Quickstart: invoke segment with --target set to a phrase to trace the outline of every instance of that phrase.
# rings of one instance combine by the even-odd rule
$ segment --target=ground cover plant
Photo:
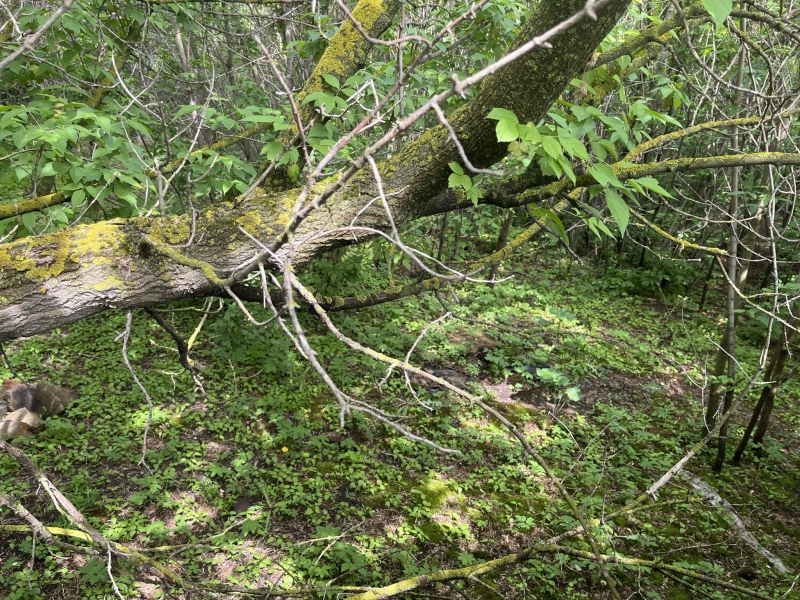
[[[143,427],[148,417],[148,406],[121,359],[121,342],[113,340],[125,326],[125,315],[97,317],[13,348],[15,367],[32,380],[50,380],[82,391],[65,416],[49,420],[47,429],[22,447],[108,540],[148,550],[148,556],[203,582],[246,586],[381,586],[403,578],[482,562],[523,549],[532,537],[547,538],[578,525],[541,469],[524,457],[514,436],[469,403],[419,385],[416,400],[397,374],[385,384],[381,401],[420,433],[463,454],[446,456],[367,419],[354,419],[341,431],[330,392],[310,375],[308,366],[276,327],[268,334],[242,322],[241,314],[231,304],[209,317],[191,352],[204,374],[208,399],[196,392],[167,336],[153,320],[136,319],[129,358],[155,402],[144,463],[140,463]],[[592,520],[600,518],[634,499],[692,446],[702,414],[700,381],[720,324],[702,313],[686,310],[680,297],[666,306],[658,299],[605,292],[597,268],[571,265],[565,255],[548,267],[531,261],[520,276],[490,288],[457,291],[460,302],[451,306],[469,319],[450,318],[416,347],[421,362],[493,392],[491,404],[527,434]],[[745,543],[723,513],[681,478],[636,512],[605,521],[596,533],[605,551],[681,566],[768,594],[785,590],[791,582]],[[797,532],[797,380],[790,380],[774,435],[768,439],[764,455],[713,478],[706,453],[686,467],[718,490],[746,520],[748,529],[793,571],[800,560]],[[10,598],[105,597],[113,594],[104,559],[49,552],[27,532],[7,535],[1,578]],[[546,556],[451,587],[478,597],[596,597],[602,594],[592,560]],[[390,353],[403,353],[427,322],[413,317],[442,311],[435,297],[424,297],[340,317],[343,330]],[[366,396],[375,395],[384,367],[348,351],[307,316],[309,332],[330,372]],[[652,597],[681,598],[698,593],[726,599],[737,592],[665,574],[653,566],[614,567],[621,587],[646,586]],[[71,527],[10,455],[1,462],[4,495],[29,498],[26,505],[52,527]],[[115,565],[115,581],[123,595],[154,597],[178,592],[122,563]],[[202,317],[197,307],[173,314],[176,326],[188,335]],[[758,360],[758,348],[745,344],[741,362],[748,369]],[[581,396],[571,400],[563,391],[574,384]],[[397,323],[393,337],[382,337],[387,323]],[[547,371],[557,372],[567,381],[553,383]],[[446,587],[429,594],[449,595]]]
[[[797,360],[798,241],[797,199],[800,9],[793,1],[661,0],[296,1],[66,0],[59,6],[23,1],[4,7],[0,35],[0,590],[9,598],[306,597],[377,598],[791,598],[797,592]]]

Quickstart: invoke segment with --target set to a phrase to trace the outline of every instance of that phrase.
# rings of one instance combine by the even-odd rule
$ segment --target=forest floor
[[[136,311],[127,355],[152,400],[152,412],[121,357],[125,314],[108,312],[46,335],[7,345],[15,367],[26,381],[56,383],[78,391],[79,399],[34,438],[15,441],[105,537],[141,550],[188,580],[247,586],[375,586],[446,568],[455,568],[506,555],[573,528],[578,523],[540,467],[526,457],[506,430],[475,406],[415,379],[416,398],[397,372],[379,389],[386,367],[348,350],[309,315],[303,323],[326,368],[345,391],[390,413],[410,431],[460,453],[442,454],[356,413],[339,429],[339,412],[331,395],[277,327],[255,328],[232,305],[214,306],[204,323],[196,302],[169,317],[187,339],[200,328],[190,352],[203,377],[207,397],[198,392],[180,365],[171,339],[144,313]],[[710,304],[699,312],[694,295],[633,293],[641,272],[599,269],[554,261],[549,265],[532,263],[503,283],[439,293],[333,317],[344,333],[382,352],[402,358],[429,322],[450,311],[453,315],[429,330],[411,360],[455,384],[491,393],[489,403],[524,431],[590,519],[601,519],[638,497],[698,441],[715,345],[722,332],[721,308]],[[740,468],[727,464],[719,478],[711,473],[712,450],[706,447],[685,468],[728,501],[748,532],[789,569],[785,575],[753,548],[725,511],[702,496],[684,475],[675,477],[643,511],[604,522],[595,532],[605,552],[681,566],[771,597],[800,597],[800,378],[796,373],[781,388],[769,435],[760,457],[748,451]],[[28,533],[0,532],[0,597],[9,599],[114,598],[104,560],[47,547]],[[561,555],[539,556],[469,582],[421,589],[406,598],[609,598],[592,560]],[[645,567],[609,566],[624,597],[665,599],[746,597],[739,592]],[[55,511],[46,492],[9,455],[0,456],[0,493],[18,500],[47,526],[75,528]],[[115,583],[124,598],[189,598],[148,571],[114,560]],[[738,357],[742,374],[755,372],[764,333],[744,315]],[[756,388],[732,420],[730,445],[735,448],[758,393]],[[23,523],[2,508],[0,526]],[[374,290],[383,276],[373,273],[364,285]],[[590,549],[580,537],[565,543],[576,549]],[[146,454],[141,450],[148,420]],[[12,376],[3,364],[0,378]]]

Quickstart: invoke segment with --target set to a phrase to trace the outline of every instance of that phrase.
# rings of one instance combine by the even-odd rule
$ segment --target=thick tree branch
[[[0,247],[0,340],[39,333],[111,308],[150,307],[182,298],[215,295],[223,279],[264,253],[263,246],[280,248],[284,229],[291,219],[298,191],[273,193],[257,190],[239,206],[222,203],[196,218],[194,244],[186,248],[192,233],[192,217],[114,220],[24,239]],[[583,19],[567,31],[551,39],[552,48],[541,48],[506,66],[483,81],[475,99],[448,117],[473,165],[486,168],[506,154],[506,144],[497,143],[493,123],[484,117],[498,105],[514,111],[524,121],[540,119],[573,76],[582,69],[594,50],[628,5],[628,0],[612,0],[598,12],[598,20]],[[446,130],[441,124],[411,143],[391,159],[378,166],[396,223],[403,223],[426,213],[427,201],[447,188],[448,163],[460,157]],[[329,198],[324,211],[312,211],[295,233],[296,246],[293,262],[297,266],[332,247],[363,241],[367,236],[357,237],[347,227],[355,221],[362,227],[382,228],[387,225],[385,211],[376,203],[364,210],[379,194],[371,172],[359,173]],[[572,0],[560,4],[538,3],[511,51],[584,10],[584,0]],[[338,181],[335,177],[315,185],[310,193],[321,194]]]

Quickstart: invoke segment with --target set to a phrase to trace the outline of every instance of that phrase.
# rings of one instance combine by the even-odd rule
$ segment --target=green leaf
[[[560,128],[558,136],[560,142],[564,149],[574,158],[578,158],[584,160],[588,160],[588,154],[583,144],[577,139],[571,136],[568,131],[561,129]]]
[[[260,154],[266,154],[268,160],[273,161],[283,149],[283,145],[277,141],[272,141],[265,145]]]
[[[48,163],[43,166],[41,173],[41,177],[51,177],[56,175],[56,172],[53,166],[53,163]]]
[[[125,121],[125,125],[130,127],[144,136],[151,139],[151,134],[148,128],[144,125],[138,121],[134,119],[129,119]]]
[[[508,119],[503,119],[499,120],[496,126],[496,131],[498,142],[509,142],[517,140],[520,137],[519,126],[515,116],[514,120]]]
[[[21,218],[24,226],[30,233],[35,233],[33,229],[39,217],[43,214],[35,210],[34,212],[23,214]]]
[[[543,136],[541,142],[544,149],[547,154],[552,158],[557,159],[563,156],[561,146],[558,141],[554,138],[550,136]]]
[[[319,123],[315,123],[311,128],[307,134],[307,138],[317,138],[330,139],[331,135],[328,129],[323,125]]]
[[[173,118],[173,122],[186,114],[199,109],[203,108],[203,105],[194,104],[192,105],[186,105],[179,109]]]
[[[84,201],[86,197],[86,193],[83,189],[79,189],[74,192],[71,197],[71,203],[73,207],[80,206]]]
[[[589,167],[589,171],[596,181],[604,187],[611,185],[618,187],[621,187],[622,185],[612,167],[604,163],[597,163]]]
[[[513,112],[506,109],[500,108],[494,108],[486,117],[487,119],[498,120],[509,120],[515,123],[519,123],[517,116]]]
[[[17,148],[22,148],[29,142],[43,135],[44,131],[38,127],[34,127],[25,132],[25,133],[17,144]]]
[[[317,107],[321,104],[330,104],[335,105],[335,96],[329,93],[321,91],[309,93],[303,100],[302,103],[305,104],[315,101],[317,101]]]
[[[562,155],[562,157],[558,159],[558,162],[564,171],[567,176],[572,182],[573,184],[576,183],[576,177],[571,165],[569,161]]]
[[[463,175],[464,173],[463,169],[458,163],[454,162],[450,162],[448,166],[450,167],[453,172],[459,175]]]
[[[260,123],[272,123],[283,120],[280,117],[272,115],[250,115],[241,119],[245,122]]]
[[[652,177],[644,177],[633,180],[643,187],[648,189],[658,194],[670,198],[674,197],[663,188],[661,187],[656,179]]]
[[[622,235],[624,235],[629,222],[630,214],[630,210],[620,194],[610,187],[605,190],[606,202],[613,218],[617,224]]]
[[[716,27],[720,28],[732,10],[732,0],[702,0],[702,4],[713,18],[715,22]]]
[[[522,147],[519,142],[515,140],[510,143],[507,150],[515,156],[518,156],[522,154]]]
[[[338,79],[334,76],[330,74],[323,74],[322,76],[325,81],[332,87],[338,90],[340,87],[340,83]]]
[[[595,232],[598,237],[602,239],[598,230],[601,231],[613,239],[616,239],[611,230],[607,227],[603,221],[598,219],[592,216],[587,222],[590,228]]]
[[[608,155],[607,149],[603,145],[596,141],[592,141],[591,144],[593,154],[597,157],[600,161],[605,160]]]
[[[530,122],[525,126],[523,128],[523,140],[530,143],[541,144],[542,140],[542,137],[535,125]]]
[[[466,192],[467,198],[471,200],[474,206],[478,206],[479,199],[483,197],[483,193],[481,189],[477,187],[473,187]]]
[[[256,533],[259,528],[259,521],[257,517],[252,519],[247,519],[242,525],[242,531],[245,536],[251,533]]]

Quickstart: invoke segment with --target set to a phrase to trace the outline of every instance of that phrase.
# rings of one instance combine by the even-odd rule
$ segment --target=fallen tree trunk
[[[221,203],[199,216],[193,224],[191,216],[120,219],[85,225],[0,245],[0,341],[41,333],[109,309],[149,307],[184,298],[217,294],[223,278],[264,250],[253,238],[268,247],[281,238],[300,190],[271,193],[258,189],[242,203]],[[540,48],[484,79],[475,98],[448,118],[470,161],[477,167],[487,167],[506,156],[506,145],[496,142],[494,122],[484,118],[496,106],[514,111],[522,122],[541,119],[573,76],[582,70],[596,48],[627,7],[629,0],[612,0],[597,12],[597,21],[586,18],[552,40],[552,48]],[[401,224],[431,212],[428,201],[447,188],[450,162],[462,160],[446,129],[440,124],[406,145],[396,156],[378,165],[384,189],[388,195],[396,224]],[[298,228],[295,237],[296,247],[295,264],[303,264],[327,249],[368,239],[340,229],[349,225],[358,213],[379,194],[374,176],[366,170],[356,175]],[[538,2],[510,51],[585,8],[582,0],[559,3]],[[357,218],[360,226],[385,229],[388,225],[383,207],[377,202]],[[435,213],[455,209],[462,203],[454,196],[451,205],[436,206]],[[318,182],[312,193],[320,193],[336,180]]]

